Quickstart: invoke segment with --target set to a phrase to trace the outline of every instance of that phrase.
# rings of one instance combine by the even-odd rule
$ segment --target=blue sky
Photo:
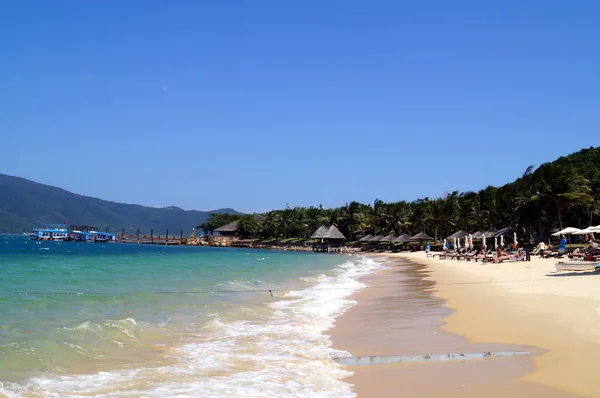
[[[298,205],[338,206],[352,200],[371,202],[376,198],[391,201],[440,196],[451,190],[474,190],[515,180],[531,164],[537,165],[585,147],[597,146],[600,120],[600,1],[535,1],[273,1],[4,1],[0,15],[0,173],[15,175],[107,200],[148,205],[171,205],[202,210],[229,207],[248,212]]]

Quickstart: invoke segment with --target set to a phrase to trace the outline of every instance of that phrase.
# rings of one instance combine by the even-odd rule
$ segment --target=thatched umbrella
[[[384,237],[383,235],[377,235],[375,236],[371,239],[368,241],[373,242],[377,242],[381,241]]]
[[[390,234],[381,239],[380,242],[394,242],[396,238],[393,234]]]
[[[358,240],[358,242],[367,242],[369,241],[374,237],[370,234],[367,235]]]
[[[395,242],[403,243],[408,242],[409,242],[411,237],[410,236],[406,234],[403,234],[395,238]]]
[[[390,234],[381,239],[380,242],[390,243],[389,244],[391,249],[392,244],[395,240],[396,237],[392,234]]]
[[[469,234],[469,233],[462,230],[460,230],[456,232],[447,237],[447,239],[452,239],[456,238],[459,239],[467,237]]]
[[[415,235],[410,238],[411,241],[421,241],[430,240],[434,240],[434,238],[430,237],[430,236],[423,232],[422,232]]]
[[[311,235],[311,239],[322,239],[328,230],[324,225],[322,225]]]

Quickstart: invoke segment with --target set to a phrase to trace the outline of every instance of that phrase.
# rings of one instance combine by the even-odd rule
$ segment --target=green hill
[[[192,228],[204,222],[210,213],[221,213],[242,214],[232,209],[221,209],[210,211],[185,210],[175,207],[156,208],[138,205],[118,203],[75,194],[60,188],[42,184],[21,178],[0,174],[0,233],[17,233],[28,232],[37,225],[62,224],[64,220],[69,224],[94,226],[103,231],[107,226],[112,231],[120,231],[122,227],[132,232],[139,228],[144,232],[154,229],[158,235],[168,229],[170,233],[178,234],[182,229],[185,235],[189,234]]]

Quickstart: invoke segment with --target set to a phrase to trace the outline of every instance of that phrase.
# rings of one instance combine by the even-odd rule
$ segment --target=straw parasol
[[[375,236],[371,239],[368,241],[373,242],[378,242],[385,237],[382,235],[377,235]]]
[[[447,239],[459,238],[457,239],[459,239],[467,237],[470,234],[462,230],[460,230],[456,232],[447,237]]]
[[[422,232],[415,235],[410,238],[411,241],[421,241],[428,240],[432,240],[435,238],[430,237],[430,236],[423,232]]]
[[[394,242],[396,237],[392,234],[390,234],[381,239],[380,242]]]
[[[403,234],[395,238],[395,242],[403,243],[405,242],[409,242],[411,237],[410,236],[406,234]]]
[[[360,242],[367,242],[374,237],[370,234],[367,235],[358,240]]]

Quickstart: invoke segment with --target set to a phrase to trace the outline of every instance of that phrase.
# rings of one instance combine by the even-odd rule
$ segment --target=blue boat
[[[116,242],[116,236],[113,234],[103,232],[93,231],[83,231],[73,230],[69,235],[69,240],[80,242],[96,242],[101,243],[112,242]]]
[[[56,241],[63,241],[68,240],[69,236],[67,228],[49,227],[47,228],[37,228],[33,229],[31,235],[31,239],[35,240]]]

